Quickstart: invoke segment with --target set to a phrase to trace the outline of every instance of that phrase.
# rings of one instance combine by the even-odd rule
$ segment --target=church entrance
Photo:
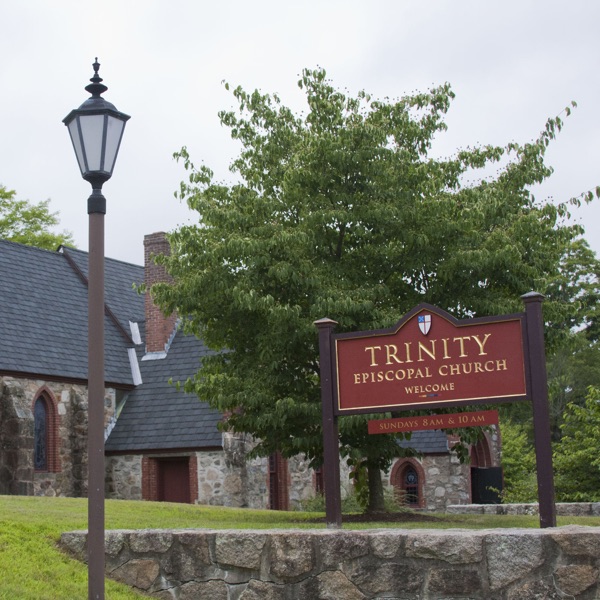
[[[497,466],[493,466],[488,439],[484,438],[471,448],[471,495],[473,504],[499,504],[501,501],[500,493],[503,488],[503,477],[502,468]]]
[[[173,458],[162,458],[158,459],[158,474],[157,489],[159,501],[170,502],[191,503],[190,492],[189,461],[189,457],[175,457]]]

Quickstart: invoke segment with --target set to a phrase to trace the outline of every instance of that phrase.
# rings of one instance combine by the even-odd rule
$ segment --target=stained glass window
[[[48,470],[47,444],[48,440],[47,415],[47,408],[45,399],[41,397],[36,400],[34,408],[34,468],[37,470]]]
[[[412,466],[408,466],[404,472],[404,490],[406,495],[405,498],[406,503],[410,505],[419,505],[419,488],[418,475],[416,471]]]

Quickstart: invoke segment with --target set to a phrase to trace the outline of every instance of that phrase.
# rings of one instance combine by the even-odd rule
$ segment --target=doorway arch
[[[395,492],[402,503],[414,508],[421,508],[425,506],[424,492],[425,474],[422,466],[419,461],[413,458],[405,458],[397,461],[393,466],[390,477],[390,482]]]
[[[470,470],[471,482],[471,500],[473,504],[499,504],[501,501],[501,494],[503,487],[503,477],[502,468],[495,463],[488,434],[486,433],[476,444],[472,446],[470,452],[471,466]]]

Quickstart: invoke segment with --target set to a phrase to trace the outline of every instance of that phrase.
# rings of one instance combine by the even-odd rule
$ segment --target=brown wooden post
[[[527,337],[529,349],[529,357],[531,392],[533,411],[535,447],[536,455],[540,528],[556,527],[556,513],[552,458],[550,422],[548,399],[547,378],[543,326],[542,310],[541,306],[544,299],[543,295],[535,292],[531,292],[521,297],[525,304]]]
[[[326,318],[314,322],[319,331],[319,350],[321,389],[324,450],[324,461],[323,472],[325,493],[327,528],[341,528],[342,521],[341,516],[340,473],[339,440],[337,418],[334,412],[333,383],[333,351],[331,338],[336,322]]]

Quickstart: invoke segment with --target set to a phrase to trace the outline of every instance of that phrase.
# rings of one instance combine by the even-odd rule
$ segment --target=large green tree
[[[48,199],[35,204],[28,201],[16,199],[16,192],[0,185],[0,239],[38,247],[50,250],[54,250],[62,244],[73,244],[72,234],[65,231],[56,234],[52,230],[59,222],[57,214],[50,212]]]
[[[536,200],[528,189],[552,174],[544,162],[545,150],[562,125],[561,118],[549,119],[539,138],[530,143],[462,149],[446,160],[429,155],[434,137],[446,129],[444,117],[454,96],[449,84],[394,100],[376,101],[363,91],[353,98],[334,88],[323,70],[305,70],[299,83],[306,96],[306,112],[297,115],[282,103],[278,96],[234,89],[238,110],[220,112],[220,121],[242,147],[232,165],[233,183],[217,182],[208,166],[195,167],[185,148],[176,155],[190,174],[176,195],[200,215],[198,225],[184,226],[170,235],[172,254],[165,261],[175,283],[155,286],[151,292],[166,311],[178,310],[188,331],[200,335],[211,348],[224,351],[205,358],[201,370],[186,388],[228,415],[225,426],[254,434],[259,441],[256,451],[265,455],[277,450],[288,456],[302,451],[318,463],[322,452],[317,332],[312,322],[326,316],[338,321],[338,332],[388,327],[419,302],[433,303],[460,318],[521,311],[520,295],[532,290],[548,292],[563,257],[582,230],[566,221],[569,205]],[[380,471],[402,452],[393,436],[368,436],[363,416],[340,419],[341,450],[355,465],[368,468],[372,508],[380,507]],[[572,305],[562,297],[549,297],[545,305],[545,317],[554,324],[571,319]],[[494,163],[498,174],[485,177],[488,168]]]

